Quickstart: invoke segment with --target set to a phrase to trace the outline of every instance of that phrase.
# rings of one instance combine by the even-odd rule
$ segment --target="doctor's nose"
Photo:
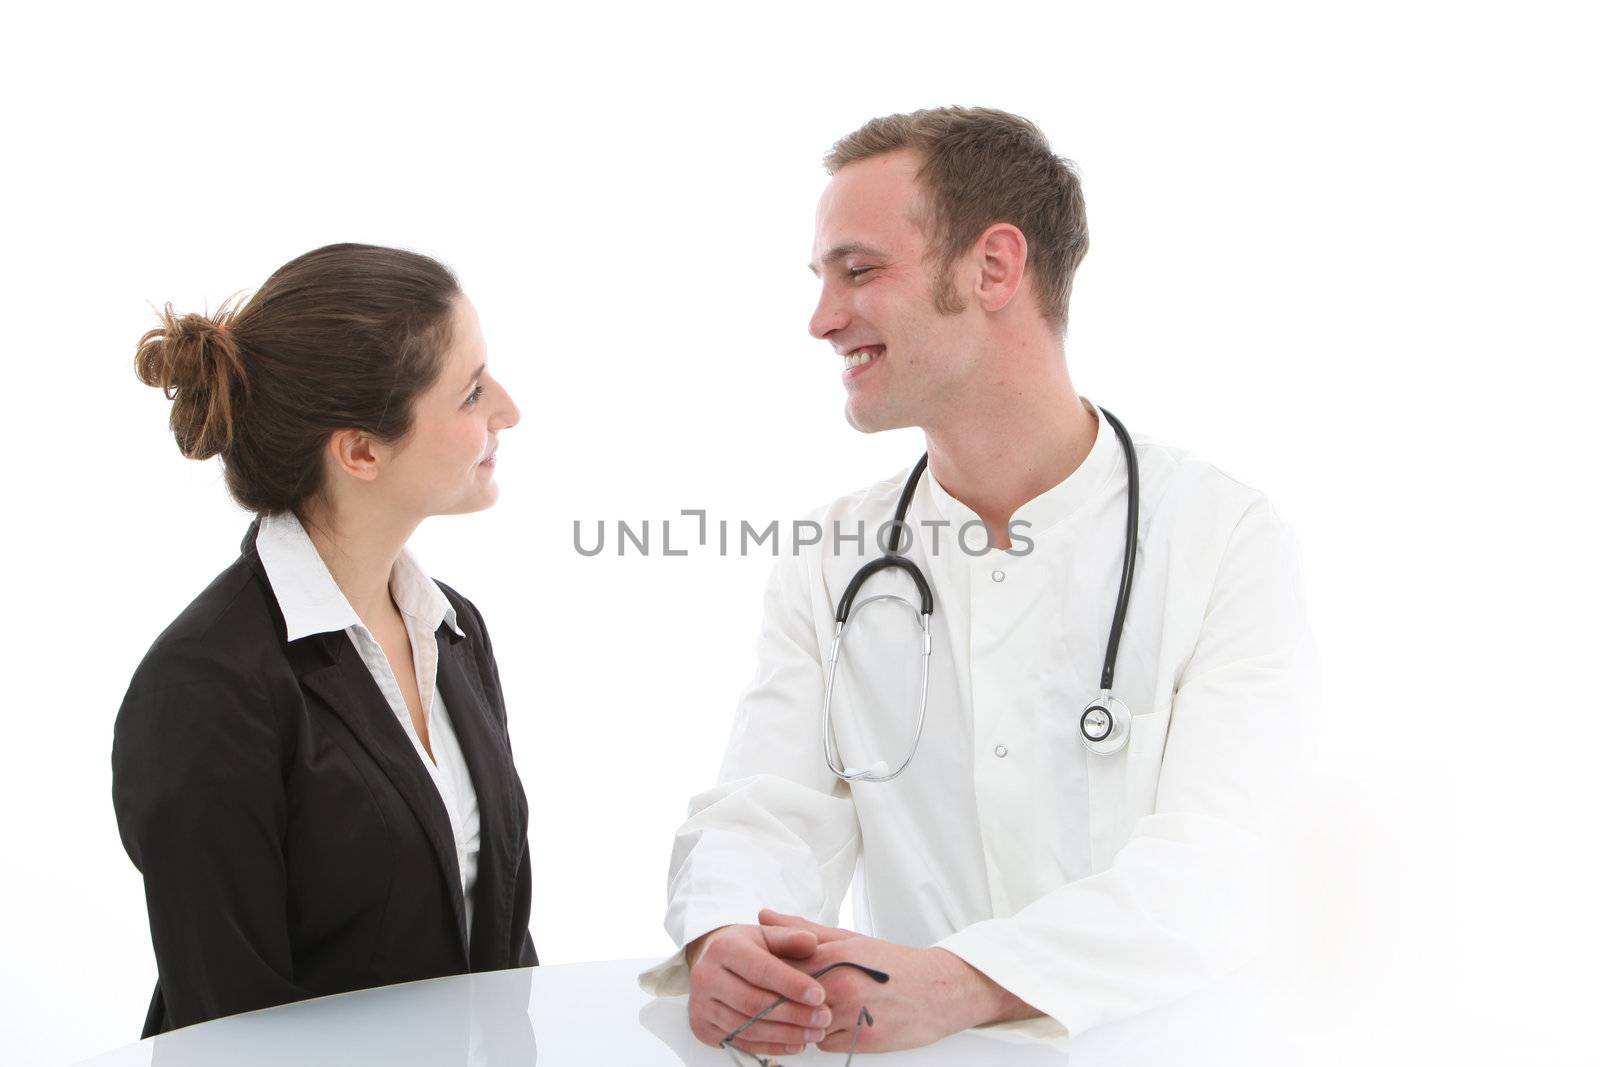
[[[829,287],[825,285],[809,323],[809,333],[816,339],[827,340],[830,335],[848,324],[849,318],[842,305]]]

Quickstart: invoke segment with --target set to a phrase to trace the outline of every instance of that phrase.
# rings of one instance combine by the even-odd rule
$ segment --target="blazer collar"
[[[440,641],[437,682],[478,796],[480,825],[478,871],[474,897],[474,929],[470,938],[472,970],[500,968],[515,965],[507,950],[515,952],[515,945],[507,933],[511,926],[521,841],[519,785],[513,770],[508,739],[497,710],[486,691],[473,638],[462,641]]]
[[[466,940],[465,913],[453,829],[438,790],[348,635],[342,630],[291,643],[292,655],[302,685],[324,703],[336,715],[392,783],[419,822],[429,842],[450,895],[465,956]]]
[[[314,634],[340,631],[363,623],[335,581],[297,516],[291,511],[259,517],[254,525],[254,547],[267,581],[279,605],[284,620],[287,640],[292,642]],[[445,622],[457,637],[464,636],[458,624],[455,610],[436,583],[429,580],[408,550],[403,548],[391,572],[390,591],[398,608],[432,632]]]

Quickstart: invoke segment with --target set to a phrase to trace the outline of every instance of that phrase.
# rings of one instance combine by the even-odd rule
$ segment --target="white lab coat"
[[[740,701],[718,786],[693,798],[672,852],[666,928],[680,946],[719,925],[752,922],[763,905],[833,924],[860,859],[858,920],[875,937],[951,950],[1047,1016],[1013,1027],[1056,1038],[1175,999],[1237,965],[1258,948],[1267,914],[1272,852],[1295,773],[1317,674],[1293,536],[1262,494],[1183,452],[1133,434],[1141,475],[1139,549],[1114,690],[1133,712],[1130,743],[1114,757],[1089,754],[1079,742],[1079,713],[1096,694],[1120,576],[1128,482],[1120,443],[1101,417],[1096,442],[1076,472],[1017,511],[1033,550],[967,555],[948,540],[975,515],[925,473],[907,517],[917,537],[910,552],[934,586],[933,663],[924,736],[910,769],[893,783],[845,785],[830,774],[823,757],[820,718],[836,601],[859,566],[879,554],[872,533],[891,518],[906,472],[836,502],[819,514],[824,541],[776,562],[767,591],[755,679]],[[874,575],[856,602],[834,702],[835,727],[846,764],[899,763],[910,740],[920,681],[914,616],[895,605],[860,606],[862,596],[888,590],[916,596],[904,573]],[[645,989],[663,996],[686,991],[682,952],[640,977]],[[866,544],[832,543],[834,521],[850,534],[864,521]],[[934,555],[929,523],[947,521]]]

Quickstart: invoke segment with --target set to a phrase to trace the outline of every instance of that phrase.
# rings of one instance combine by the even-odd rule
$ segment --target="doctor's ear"
[[[371,481],[376,478],[383,460],[387,455],[387,450],[368,433],[351,429],[342,429],[330,435],[326,449],[326,458],[330,473],[340,471],[364,481]]]
[[[979,271],[975,295],[980,307],[987,311],[996,312],[1006,307],[1021,288],[1027,262],[1027,240],[1018,227],[1009,223],[994,223],[980,235],[976,243]]]

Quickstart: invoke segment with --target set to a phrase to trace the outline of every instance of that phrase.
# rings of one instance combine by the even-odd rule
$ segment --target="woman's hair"
[[[455,275],[433,258],[397,249],[348,243],[318,248],[284,264],[248,300],[230,299],[213,315],[177,314],[166,304],[161,325],[142,336],[135,359],[136,374],[143,383],[161,388],[173,402],[170,425],[182,454],[195,460],[221,455],[229,493],[242,507],[263,514],[294,510],[323,487],[322,449],[333,431],[355,428],[389,444],[406,438],[413,425],[413,401],[438,379],[450,341],[451,311],[460,290]]]

